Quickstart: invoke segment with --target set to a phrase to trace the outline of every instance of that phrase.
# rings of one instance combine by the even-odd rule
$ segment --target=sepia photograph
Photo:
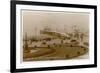
[[[89,13],[83,12],[76,12],[58,11],[45,11],[37,10],[39,11],[31,10],[21,10],[22,16],[22,22],[23,22],[22,26],[23,28],[21,34],[22,32],[22,38],[21,40],[23,44],[23,61],[35,61],[52,60],[61,60],[78,59],[89,59]]]

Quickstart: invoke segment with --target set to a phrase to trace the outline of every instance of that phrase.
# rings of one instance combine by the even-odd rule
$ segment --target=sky
[[[72,28],[75,24],[80,30],[80,31],[85,32],[89,32],[89,13],[83,13],[67,12],[61,12],[57,11],[59,12],[49,11],[43,11],[27,10],[22,10],[22,19],[23,25],[22,23],[23,30],[23,34],[24,36],[26,32],[28,36],[30,36],[39,35],[39,31],[43,29],[45,28],[43,27],[49,27],[53,30],[55,31],[56,30],[60,32],[67,32],[65,31],[70,32],[72,32]]]

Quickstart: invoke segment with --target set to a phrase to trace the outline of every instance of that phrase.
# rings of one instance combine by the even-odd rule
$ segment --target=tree
[[[27,32],[25,35],[25,50],[29,49],[28,48],[27,37]]]

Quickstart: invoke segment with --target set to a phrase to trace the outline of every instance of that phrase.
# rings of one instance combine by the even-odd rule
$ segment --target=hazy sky
[[[46,11],[33,11],[23,10],[22,13],[23,21],[22,19],[23,25],[23,34],[27,33],[29,36],[35,35],[35,34],[39,33],[40,30],[47,26],[53,29],[53,30],[57,30],[56,29],[61,32],[65,32],[65,30],[68,31],[72,31],[72,27],[73,25],[77,25],[80,29],[80,31],[85,31],[85,32],[87,31],[88,33],[89,29],[89,13],[81,13],[67,12],[60,12]]]

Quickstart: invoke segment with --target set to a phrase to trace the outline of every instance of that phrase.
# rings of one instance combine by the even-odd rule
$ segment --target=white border
[[[75,8],[61,7],[56,7],[42,6],[37,6],[31,5],[33,6],[29,5],[16,5],[16,67],[17,69],[26,68],[31,68],[46,67],[61,66],[66,66],[79,65],[94,64],[94,10],[92,9]],[[89,57],[91,58],[87,59],[81,59],[75,60],[77,59],[73,60],[63,60],[49,61],[43,61],[29,62],[21,62],[21,58],[20,54],[21,56],[21,50],[20,48],[21,44],[20,46],[21,40],[20,42],[21,36],[20,38],[21,34],[20,36],[21,28],[21,9],[25,9],[36,10],[45,10],[60,11],[64,11],[79,12],[88,12],[90,13],[89,16],[90,14],[89,19],[90,17],[89,24],[90,22],[89,26],[89,30],[90,28],[89,33],[89,37],[90,35],[89,40],[89,41],[90,46],[88,47],[92,49],[89,49]]]

